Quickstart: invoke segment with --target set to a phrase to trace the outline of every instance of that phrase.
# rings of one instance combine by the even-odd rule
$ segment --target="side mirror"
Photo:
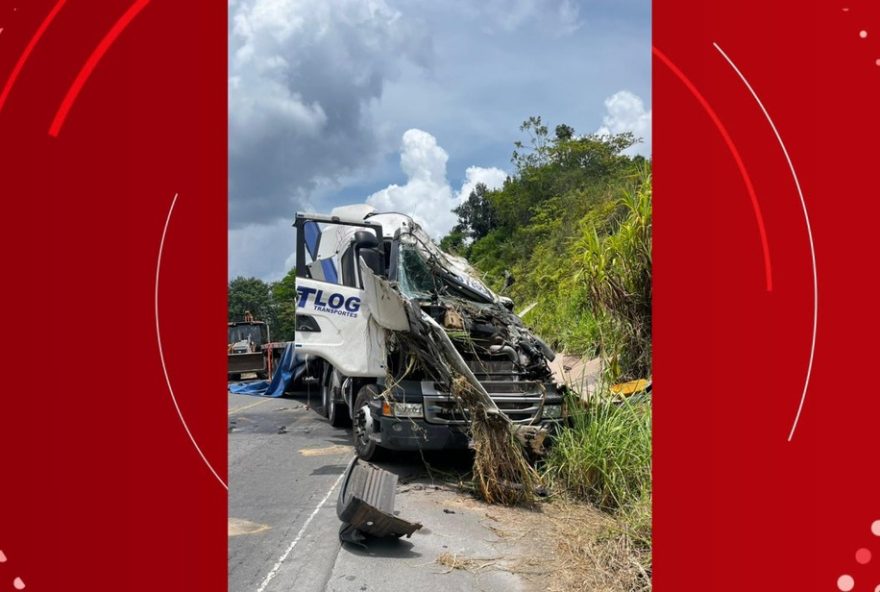
[[[355,232],[353,242],[358,249],[371,249],[379,247],[379,241],[374,232],[360,230],[360,231]]]
[[[514,303],[512,299],[508,297],[503,297],[503,296],[499,298],[500,303],[508,310],[511,311],[515,310],[514,309]]]

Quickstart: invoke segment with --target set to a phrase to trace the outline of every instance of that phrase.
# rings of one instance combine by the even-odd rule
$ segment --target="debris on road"
[[[464,558],[452,553],[445,552],[437,557],[436,563],[444,567],[448,567],[450,572],[454,570],[478,571],[492,567],[493,568],[497,567],[497,562],[499,558]]]
[[[348,465],[337,503],[337,514],[342,523],[339,531],[340,541],[363,545],[367,535],[375,537],[410,537],[413,532],[423,527],[420,523],[409,522],[394,515],[394,499],[398,476],[372,464],[360,461],[356,456]]]

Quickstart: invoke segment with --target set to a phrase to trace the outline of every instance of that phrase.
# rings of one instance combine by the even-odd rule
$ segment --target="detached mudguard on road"
[[[362,544],[367,535],[375,537],[400,537],[404,535],[408,537],[423,526],[418,523],[412,523],[394,516],[394,499],[398,476],[355,457],[350,463],[347,469],[337,503],[337,514],[342,523],[339,533],[340,539],[344,542]]]

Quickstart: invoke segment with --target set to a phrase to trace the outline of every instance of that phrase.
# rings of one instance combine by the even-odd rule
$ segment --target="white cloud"
[[[507,173],[499,168],[493,167],[486,168],[475,166],[471,166],[466,169],[466,177],[464,182],[458,193],[458,202],[460,203],[466,200],[477,184],[481,183],[490,189],[494,189],[501,188],[507,177]]]
[[[651,120],[652,114],[650,109],[646,110],[641,98],[629,91],[622,90],[607,98],[604,102],[606,113],[603,119],[603,124],[596,133],[601,135],[616,134],[627,132],[632,132],[637,139],[641,138],[643,142],[635,145],[626,151],[627,154],[639,154],[650,157],[651,153]]]
[[[382,211],[397,211],[411,215],[432,237],[439,238],[446,234],[456,223],[458,217],[450,211],[466,199],[477,183],[482,182],[492,189],[501,187],[507,175],[499,168],[468,167],[464,183],[458,191],[454,192],[446,177],[447,152],[437,144],[436,138],[429,133],[416,129],[409,129],[403,135],[401,149],[401,168],[408,178],[404,185],[393,184],[369,196],[366,202]]]
[[[240,0],[229,4],[229,195],[231,227],[270,223],[282,216],[290,216],[317,185],[338,180],[377,162],[382,156],[382,137],[371,117],[372,104],[381,98],[386,81],[395,78],[404,63],[428,68],[433,56],[431,40],[419,22],[405,17],[382,0]]]

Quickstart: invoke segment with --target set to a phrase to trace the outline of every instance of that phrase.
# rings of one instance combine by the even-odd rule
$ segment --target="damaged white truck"
[[[463,402],[456,380],[464,380],[494,413],[502,413],[513,428],[526,427],[531,438],[552,433],[564,416],[562,387],[556,383],[548,365],[555,355],[512,311],[512,301],[489,290],[463,259],[442,252],[409,215],[378,212],[366,204],[336,208],[330,215],[296,214],[297,307],[295,345],[297,354],[308,361],[309,373],[321,383],[323,413],[335,427],[352,422],[355,449],[360,457],[369,461],[389,450],[428,450],[466,448],[470,444],[469,413],[473,408]]]

